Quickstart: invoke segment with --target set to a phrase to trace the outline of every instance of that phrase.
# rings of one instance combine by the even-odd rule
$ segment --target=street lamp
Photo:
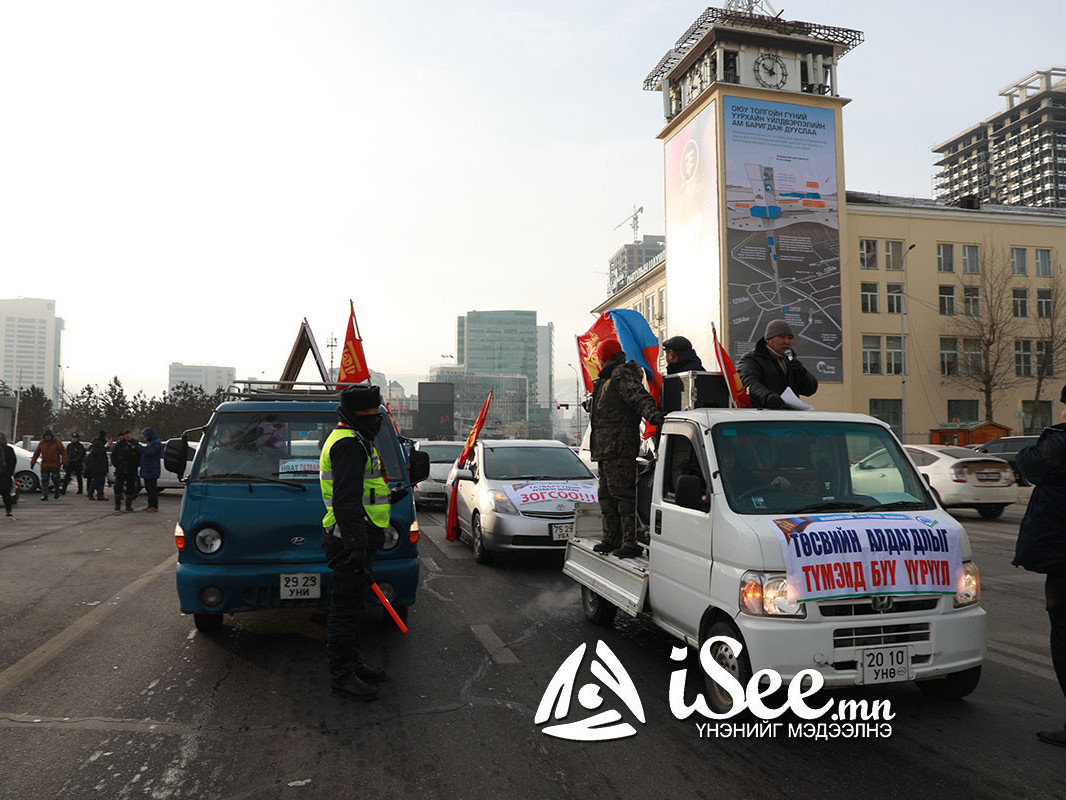
[[[580,448],[582,438],[580,417],[581,413],[580,394],[580,386],[581,380],[580,375],[577,369],[573,364],[568,362],[568,366],[575,371],[575,442]]]
[[[906,444],[906,371],[907,353],[904,330],[906,307],[906,280],[905,263],[907,255],[917,246],[912,243],[903,254],[901,261],[902,278],[900,304],[901,360],[900,370],[901,380],[901,441]]]

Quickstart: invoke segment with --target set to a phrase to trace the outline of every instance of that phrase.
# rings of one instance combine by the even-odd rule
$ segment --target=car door
[[[661,621],[685,634],[698,637],[699,622],[708,603],[713,555],[710,513],[710,473],[699,427],[688,421],[667,421],[660,446],[660,464],[653,487],[649,557],[651,566],[649,596],[651,604]],[[697,475],[703,483],[705,501],[701,509],[683,508],[676,503],[675,492],[677,479],[683,475]]]

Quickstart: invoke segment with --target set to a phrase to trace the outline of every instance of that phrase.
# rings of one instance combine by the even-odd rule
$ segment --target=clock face
[[[758,56],[754,63],[754,72],[756,80],[763,86],[769,88],[780,89],[785,85],[788,75],[785,62],[779,55],[765,53]]]

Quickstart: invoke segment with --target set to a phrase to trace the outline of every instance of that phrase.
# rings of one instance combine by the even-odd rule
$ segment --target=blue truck
[[[188,436],[202,429],[203,435],[189,472],[174,540],[178,549],[177,588],[182,612],[192,614],[197,629],[207,632],[219,630],[227,613],[283,608],[328,607],[332,576],[321,545],[321,521],[325,511],[319,483],[319,459],[323,442],[336,425],[339,394],[324,386],[318,391],[249,391],[218,405],[207,424],[167,443],[164,460],[167,469],[183,477],[189,447]],[[419,577],[418,528],[411,491],[394,506],[384,548],[378,552],[373,565],[373,577],[402,619],[415,601]],[[429,474],[428,458],[399,436],[384,405],[381,409],[387,420],[376,440],[390,488],[411,488]]]

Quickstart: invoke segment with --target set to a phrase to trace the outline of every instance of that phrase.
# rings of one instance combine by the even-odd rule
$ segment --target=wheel
[[[717,642],[711,649],[710,654],[713,660],[728,671],[741,686],[746,688],[752,674],[750,663],[745,647],[738,657],[729,646],[722,642]],[[732,699],[727,691],[710,677],[704,669],[706,694],[710,707],[715,713],[724,714],[732,709]],[[726,636],[742,641],[740,633],[731,625],[722,620],[711,625],[701,640],[701,652],[703,643],[712,638]]]
[[[40,481],[36,475],[31,471],[24,471],[15,474],[14,479],[14,483],[18,491],[22,493],[28,493],[37,492],[40,487]]]
[[[594,624],[602,626],[611,626],[617,612],[617,607],[586,586],[582,586],[582,604],[586,618]]]
[[[471,519],[471,544],[475,561],[480,564],[486,564],[491,561],[491,557],[485,546],[479,512],[474,512]]]
[[[950,674],[945,677],[916,682],[920,690],[928,697],[939,700],[956,700],[967,696],[977,687],[981,674],[981,667],[977,666],[960,672]]]
[[[195,625],[198,630],[205,633],[210,633],[219,631],[223,626],[223,614],[203,614],[195,613],[193,616]]]
[[[1002,514],[1007,504],[985,504],[977,506],[977,510],[981,517],[985,519],[992,520],[998,519]]]

